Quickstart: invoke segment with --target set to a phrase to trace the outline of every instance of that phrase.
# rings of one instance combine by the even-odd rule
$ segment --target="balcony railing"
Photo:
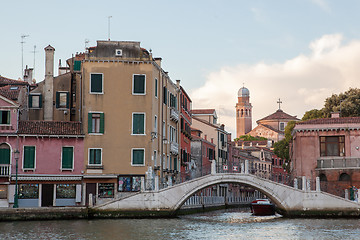
[[[178,155],[179,153],[179,147],[178,143],[174,142],[170,142],[170,152],[175,155]]]
[[[350,168],[360,168],[360,158],[348,157],[339,157],[333,156],[335,157],[322,157],[317,160],[317,169],[331,169],[335,168],[339,169]]]
[[[0,176],[9,176],[10,174],[10,165],[8,164],[0,164]]]
[[[170,110],[170,119],[176,122],[180,121],[179,120],[179,113],[176,109],[172,108]]]

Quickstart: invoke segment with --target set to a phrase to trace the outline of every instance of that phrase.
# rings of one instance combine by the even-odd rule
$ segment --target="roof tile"
[[[47,135],[82,135],[82,127],[80,122],[76,122],[54,121],[19,121],[18,132],[20,134],[24,134]]]

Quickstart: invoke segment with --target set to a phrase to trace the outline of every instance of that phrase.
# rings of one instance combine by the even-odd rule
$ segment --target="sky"
[[[186,0],[178,1],[173,0],[101,1],[45,1],[41,0],[33,1],[6,1],[1,4],[0,27],[2,35],[0,39],[0,75],[12,79],[17,79],[21,76],[22,64],[33,68],[35,63],[35,78],[38,82],[44,79],[44,48],[49,44],[55,47],[55,67],[60,58],[64,66],[65,60],[77,52],[84,52],[86,40],[88,46],[96,46],[96,40],[108,40],[110,18],[110,39],[116,41],[140,41],[143,48],[151,49],[154,57],[163,57],[162,66],[174,82],[178,79],[191,98],[193,108],[215,108],[220,121],[235,138],[235,105],[237,101],[237,92],[243,85],[249,89],[251,102],[253,107],[253,128],[256,121],[278,110],[277,100],[281,98],[283,111],[301,118],[307,110],[322,108],[325,98],[345,91],[352,87],[359,87],[360,66],[360,32],[358,24],[360,20],[360,1],[354,0],[339,1],[335,0]],[[21,45],[21,35],[28,35]]]

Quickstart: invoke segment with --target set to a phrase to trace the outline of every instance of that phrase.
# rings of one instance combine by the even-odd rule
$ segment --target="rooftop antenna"
[[[110,20],[112,17],[113,16],[108,16],[108,41],[110,41]]]
[[[20,41],[22,48],[22,67],[21,74],[22,72],[21,77],[23,78],[24,73],[23,62],[23,46],[25,42],[26,41],[24,41],[26,37],[29,37],[29,35],[23,35],[25,34],[21,35],[21,43]]]
[[[33,77],[35,77],[35,60],[36,52],[39,52],[37,51],[36,50],[36,45],[34,45],[34,50],[30,52],[34,54],[33,65]]]
[[[88,47],[88,43],[91,41],[89,39],[85,39],[85,51],[86,51]]]

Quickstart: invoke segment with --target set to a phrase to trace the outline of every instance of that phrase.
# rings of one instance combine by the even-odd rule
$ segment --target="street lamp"
[[[15,184],[15,188],[14,203],[13,208],[18,208],[18,163],[19,155],[20,153],[18,149],[17,148],[14,152],[14,156],[16,163],[16,173]]]

